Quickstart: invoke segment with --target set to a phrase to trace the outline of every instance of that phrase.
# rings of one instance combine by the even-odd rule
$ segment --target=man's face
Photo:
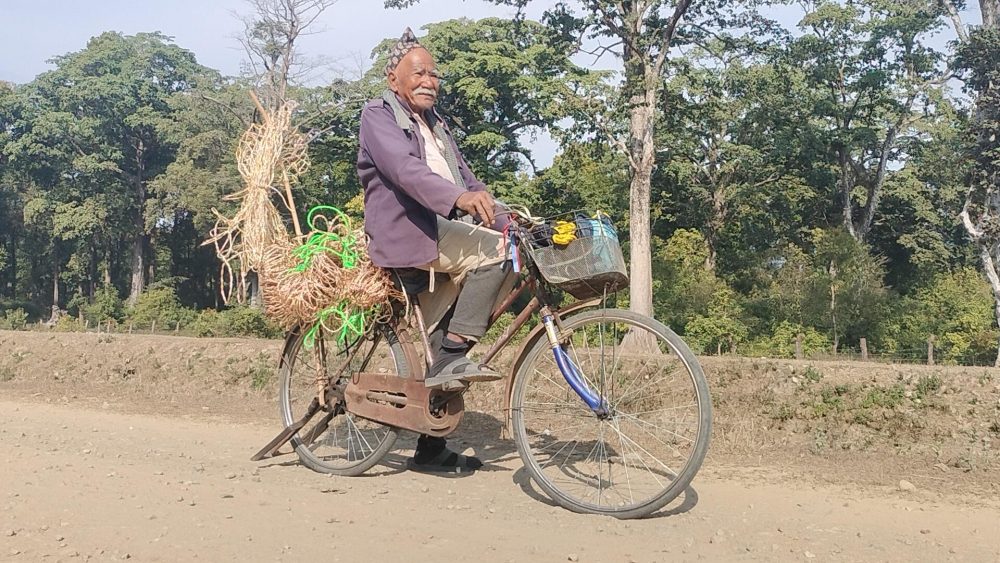
[[[439,90],[439,80],[435,62],[428,51],[423,48],[417,48],[412,50],[404,56],[395,70],[389,72],[388,79],[390,88],[407,102],[412,110],[422,112],[431,109],[435,104]]]

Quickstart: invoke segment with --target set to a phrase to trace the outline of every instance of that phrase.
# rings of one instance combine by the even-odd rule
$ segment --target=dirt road
[[[944,495],[923,488],[909,492],[889,488],[857,490],[821,484],[811,475],[778,474],[774,469],[707,466],[694,482],[695,489],[659,518],[631,522],[573,514],[549,505],[529,486],[511,443],[486,437],[493,417],[470,413],[465,432],[455,440],[477,445],[490,470],[456,480],[402,472],[400,463],[411,441],[368,476],[350,479],[326,477],[307,470],[289,456],[261,463],[248,462],[249,455],[274,435],[276,424],[128,414],[73,404],[40,404],[9,396],[0,401],[0,442],[6,451],[0,469],[0,561],[120,560],[157,561],[320,561],[396,561],[437,560],[508,561],[893,561],[1000,561],[1000,501]]]

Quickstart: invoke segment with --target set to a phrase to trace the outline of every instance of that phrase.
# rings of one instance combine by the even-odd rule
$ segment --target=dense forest
[[[449,20],[425,26],[420,40],[435,56],[443,76],[439,108],[450,119],[468,162],[498,197],[542,213],[584,208],[609,212],[624,233],[633,265],[631,307],[647,307],[702,352],[789,356],[798,337],[808,354],[855,350],[863,337],[872,355],[921,359],[933,337],[939,362],[994,364],[998,348],[1000,174],[1000,26],[997,0],[966,5],[948,0],[818,0],[789,5],[753,1],[637,0],[556,3],[538,22],[519,14],[511,19]],[[203,245],[219,213],[232,212],[224,197],[242,189],[233,153],[240,135],[256,117],[248,92],[258,86],[260,75],[223,76],[162,33],[123,34],[108,31],[74,52],[55,56],[53,68],[26,84],[0,83],[0,321],[10,326],[66,315],[61,323],[121,321],[196,325],[224,314],[215,249]],[[296,125],[308,135],[310,168],[296,188],[300,218],[312,205],[332,203],[361,218],[361,190],[355,170],[360,107],[384,88],[382,63],[391,39],[372,46],[372,69],[362,77],[318,85],[289,83],[287,96],[297,102]],[[266,56],[276,34],[273,21],[248,18],[248,36]],[[538,167],[532,143],[543,131],[561,146],[550,166]],[[492,0],[521,10],[530,0]],[[386,10],[414,4],[414,0],[389,0]],[[593,70],[595,60],[618,71]]]

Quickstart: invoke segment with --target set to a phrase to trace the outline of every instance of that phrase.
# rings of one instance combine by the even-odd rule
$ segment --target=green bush
[[[797,335],[801,333],[803,337],[802,351],[805,356],[825,352],[831,349],[831,343],[828,337],[818,332],[813,328],[782,321],[775,329],[771,336],[757,339],[750,344],[749,351],[751,355],[784,358],[794,358]]]
[[[226,310],[221,313],[225,336],[241,336],[265,338],[276,338],[282,335],[282,329],[267,318],[263,310],[243,305],[239,305]]]
[[[687,323],[685,335],[689,343],[702,353],[712,354],[723,351],[736,352],[736,348],[746,340],[750,330],[743,321],[743,310],[736,293],[725,286],[716,292],[708,309],[707,315],[696,315]]]
[[[262,310],[243,305],[237,305],[221,312],[213,309],[201,310],[187,327],[199,337],[243,337],[276,338],[282,336],[283,330],[268,318]]]
[[[21,308],[14,309],[6,310],[3,321],[0,325],[4,328],[12,330],[24,330],[27,325],[28,314]]]
[[[57,331],[62,332],[81,332],[85,330],[84,325],[75,317],[67,315],[61,315],[59,318],[53,328]]]
[[[7,312],[12,310],[19,309],[27,313],[27,320],[36,320],[49,313],[49,309],[41,307],[36,304],[29,301],[17,300],[0,300],[0,321],[4,318]]]
[[[92,325],[103,323],[109,320],[121,321],[125,316],[125,306],[116,289],[111,286],[104,286],[96,292],[92,302],[85,302],[80,304],[79,309],[85,320],[89,320]]]
[[[698,317],[711,317],[709,310],[715,300],[717,292],[726,290],[725,283],[705,267],[708,254],[708,247],[702,235],[696,230],[678,229],[666,241],[656,238],[653,242],[653,298],[656,318],[680,334],[687,335],[687,323]]]
[[[926,350],[927,338],[932,335],[936,336],[935,351],[936,359],[944,363],[971,364],[992,363],[996,353],[997,332],[995,325],[993,296],[989,286],[980,273],[973,269],[968,268],[952,273],[942,274],[933,279],[929,285],[917,289],[912,297],[906,299],[902,307],[897,339],[903,348],[914,350]]]
[[[195,319],[188,328],[199,337],[211,337],[224,336],[225,332],[224,319],[220,313],[214,309],[206,309],[199,312]]]
[[[182,326],[186,326],[194,320],[196,314],[193,310],[183,307],[178,300],[174,287],[157,287],[148,289],[140,296],[135,304],[128,312],[128,317],[134,324],[136,328],[149,328],[154,322],[161,328],[174,328],[178,323]]]

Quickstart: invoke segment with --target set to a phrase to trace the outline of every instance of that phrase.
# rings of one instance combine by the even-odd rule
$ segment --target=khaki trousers
[[[496,285],[487,283],[491,291],[489,296],[472,296],[479,305],[483,316],[488,319],[489,315],[509,293],[517,277],[508,266],[501,268],[506,260],[503,235],[491,229],[456,220],[449,220],[438,217],[438,259],[419,268],[431,273],[430,289],[418,296],[422,311],[430,332],[434,329],[458,298],[470,273],[480,271],[496,271],[490,277],[502,277],[502,281],[498,280],[499,290],[494,293]],[[448,273],[448,281],[435,283],[435,273]],[[483,334],[465,334],[458,332],[461,336],[477,341]],[[466,319],[453,319],[459,328]]]

